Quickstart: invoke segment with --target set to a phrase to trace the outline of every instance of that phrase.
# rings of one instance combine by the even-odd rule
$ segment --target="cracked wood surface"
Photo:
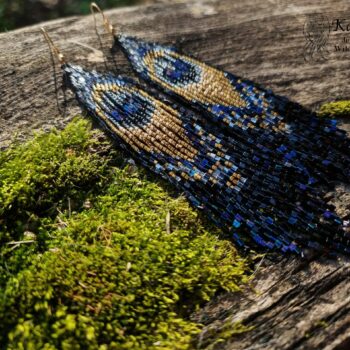
[[[350,98],[350,86],[347,82],[350,76],[349,63],[350,52],[333,52],[334,44],[350,33],[330,33],[329,46],[328,60],[304,61],[305,43],[303,28],[307,15],[316,12],[326,14],[330,20],[340,17],[345,18],[349,14],[350,4],[347,0],[339,1],[329,0],[308,2],[304,0],[297,0],[292,3],[286,0],[249,0],[245,1],[221,0],[167,2],[113,10],[105,12],[120,31],[151,40],[179,45],[182,50],[213,65],[258,82],[311,108],[316,108],[322,103],[336,99]],[[294,258],[287,258],[275,263],[265,259],[259,267],[252,285],[255,289],[239,294],[224,294],[219,296],[193,317],[206,325],[198,341],[198,346],[209,345],[212,333],[218,333],[232,322],[243,321],[245,325],[255,327],[250,331],[212,346],[216,349],[350,349],[350,259],[343,257],[334,259],[320,258],[308,264]],[[6,147],[13,138],[24,139],[36,129],[48,129],[54,126],[63,127],[79,110],[71,94],[67,92],[67,103],[64,109],[63,93],[59,89],[59,103],[56,102],[53,70],[47,46],[39,31],[40,25],[0,34],[0,147]],[[102,35],[103,53],[95,33],[91,16],[55,20],[44,24],[54,41],[62,50],[69,61],[102,71],[108,69],[134,76],[122,53],[118,52],[113,61],[108,49],[112,40],[106,35]],[[341,217],[350,216],[350,197],[348,188],[338,184],[335,192],[330,194],[330,198],[336,205]],[[55,66],[57,78],[61,85],[59,66]],[[345,129],[350,130],[349,123],[342,122]]]

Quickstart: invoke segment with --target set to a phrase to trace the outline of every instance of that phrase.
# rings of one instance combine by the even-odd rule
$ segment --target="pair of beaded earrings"
[[[263,247],[284,252],[293,252],[303,255],[306,250],[350,252],[350,238],[340,219],[322,198],[323,192],[322,186],[335,179],[349,180],[349,141],[344,132],[338,129],[334,120],[320,119],[313,113],[290,101],[237,76],[211,67],[193,58],[180,54],[175,48],[147,42],[122,34],[118,34],[98,6],[93,3],[90,8],[101,13],[107,31],[114,36],[115,45],[121,47],[135,71],[143,80],[154,85],[174,97],[180,98],[180,106],[170,105],[157,99],[142,89],[131,79],[111,74],[100,74],[65,62],[64,57],[54,45],[44,29],[44,36],[61,63],[65,81],[74,93],[81,107],[100,122],[139,163],[177,186],[187,197],[193,205],[203,210],[218,225],[228,230],[239,246],[248,247],[254,242]]]

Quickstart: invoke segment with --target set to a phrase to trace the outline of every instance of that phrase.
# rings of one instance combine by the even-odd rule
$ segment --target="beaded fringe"
[[[286,252],[302,253],[304,248],[350,252],[349,240],[342,228],[342,222],[322,199],[318,185],[334,174],[340,174],[344,162],[342,150],[347,140],[332,121],[318,121],[316,117],[302,114],[293,122],[286,122],[282,112],[288,107],[288,101],[276,98],[272,94],[237,79],[235,88],[233,77],[212,68],[203,74],[205,66],[189,60],[193,66],[186,65],[178,55],[171,55],[176,58],[172,72],[168,72],[167,60],[152,65],[160,74],[175,75],[165,88],[169,91],[200,107],[203,113],[194,112],[185,107],[170,106],[156,99],[139,88],[130,80],[108,74],[102,75],[68,64],[63,66],[67,82],[74,91],[82,107],[109,129],[127,151],[145,167],[158,174],[178,187],[195,206],[203,210],[218,225],[228,230],[239,245],[248,247],[253,240],[261,246]],[[133,56],[133,64],[145,79],[158,83],[151,74],[150,63],[154,57],[164,57],[158,54],[153,57],[150,51],[134,39],[129,39],[129,54]],[[200,83],[203,76],[207,86],[186,88],[190,81]],[[340,142],[336,146],[332,145],[333,138],[339,138]],[[144,57],[151,61],[138,63]],[[181,92],[185,87],[190,93]]]

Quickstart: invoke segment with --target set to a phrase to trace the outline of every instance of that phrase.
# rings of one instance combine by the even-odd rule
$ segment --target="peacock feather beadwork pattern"
[[[265,148],[260,149],[254,145],[256,140],[247,138],[244,133],[227,134],[215,124],[183,106],[171,106],[156,99],[139,88],[132,80],[109,74],[101,75],[94,71],[90,72],[72,64],[64,64],[63,69],[66,82],[75,93],[78,101],[88,114],[96,118],[107,128],[118,141],[121,147],[129,152],[142,165],[177,186],[197,208],[201,209],[218,225],[228,230],[239,245],[246,246],[254,241],[261,246],[286,252],[302,253],[305,248],[310,247],[317,250],[326,250],[350,252],[349,238],[342,228],[342,222],[322,199],[317,186],[318,173],[305,177],[306,166],[299,167],[271,158]]]
[[[307,168],[315,168],[320,177],[331,179],[339,179],[348,181],[350,177],[350,144],[344,132],[337,128],[336,120],[321,119],[301,106],[258,86],[250,81],[242,79],[230,73],[221,71],[195,59],[178,53],[175,48],[148,42],[132,37],[118,34],[115,38],[115,43],[121,46],[138,75],[148,82],[155,84],[173,96],[180,97],[185,102],[200,109],[203,118],[210,119],[232,135],[252,140],[252,146],[267,153],[272,158],[288,166],[292,165],[304,170],[304,176],[309,178],[310,174]]]
[[[145,80],[156,84],[171,94],[180,96],[185,100],[202,107],[213,113],[216,121],[223,122],[227,128],[237,126],[245,128],[266,128],[270,126],[275,131],[285,128],[282,117],[273,108],[275,102],[272,96],[246,81],[245,82],[231,74],[214,68],[190,57],[179,54],[174,47],[165,46],[154,43],[145,42],[136,38],[124,35],[118,35],[115,39],[116,43],[121,45],[136,72]],[[255,118],[251,115],[255,111]]]

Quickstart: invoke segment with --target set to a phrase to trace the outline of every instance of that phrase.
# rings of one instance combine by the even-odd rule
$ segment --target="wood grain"
[[[257,0],[236,1],[230,0],[174,1],[108,11],[107,14],[120,31],[151,40],[178,45],[184,51],[215,66],[256,81],[311,108],[317,108],[321,103],[332,100],[350,98],[350,52],[334,53],[334,44],[350,33],[331,32],[328,45],[329,52],[327,60],[304,61],[304,55],[306,42],[303,31],[307,16],[316,12],[326,14],[329,19],[350,17],[350,2],[346,0],[339,1],[329,0],[317,1]],[[200,348],[212,342],[212,333],[217,333],[231,322],[243,321],[245,325],[255,327],[251,331],[238,336],[233,336],[214,346],[215,349],[350,349],[350,262],[348,258],[339,257],[335,259],[321,258],[306,264],[295,258],[287,258],[275,263],[266,258],[259,267],[252,285],[256,289],[233,295],[222,294],[193,317],[204,323],[205,327],[197,343]],[[0,34],[0,147],[6,147],[13,138],[23,139],[39,128],[48,129],[54,126],[63,127],[79,110],[71,95],[67,91],[67,107],[63,114],[63,93],[59,90],[59,111],[56,99],[52,67],[48,49],[37,26]],[[133,75],[129,66],[120,52],[116,54],[113,61],[108,51],[112,39],[102,34],[103,53],[96,35],[91,16],[60,19],[43,24],[69,61],[102,71],[109,69],[124,74]],[[330,196],[343,217],[350,214],[349,190],[340,184]],[[58,81],[61,85],[59,67],[56,66]],[[344,127],[349,129],[349,123],[344,123]],[[104,54],[108,56],[105,63]]]

